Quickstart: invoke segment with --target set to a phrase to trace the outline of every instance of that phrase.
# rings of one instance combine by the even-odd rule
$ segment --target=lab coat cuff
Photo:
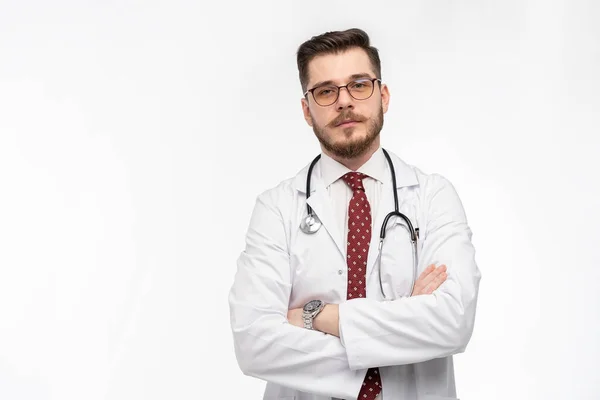
[[[357,370],[366,368],[361,361],[359,357],[359,351],[356,351],[357,349],[356,345],[354,345],[347,347],[344,333],[352,329],[350,316],[351,314],[351,304],[348,302],[344,302],[339,305],[338,311],[339,315],[339,331],[341,344],[345,348],[350,370]],[[352,300],[357,301],[358,299]]]
[[[342,322],[341,324],[342,319],[341,317],[342,309],[342,305],[339,305],[338,308],[338,328],[339,338],[342,346],[345,347],[344,337],[342,327]]]

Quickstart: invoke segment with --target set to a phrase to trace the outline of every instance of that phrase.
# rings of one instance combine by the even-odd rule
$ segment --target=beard
[[[379,113],[373,118],[367,120],[363,117],[350,111],[342,114],[325,126],[319,126],[313,123],[313,130],[322,146],[333,155],[343,159],[350,159],[358,157],[368,151],[373,143],[378,137],[383,126],[384,117],[383,114],[383,108],[380,108]],[[340,143],[334,143],[332,139],[332,135],[328,134],[328,129],[335,129],[335,126],[346,119],[351,119],[365,123],[367,131],[364,137],[353,140],[343,141]],[[343,132],[348,139],[357,127],[347,127]]]

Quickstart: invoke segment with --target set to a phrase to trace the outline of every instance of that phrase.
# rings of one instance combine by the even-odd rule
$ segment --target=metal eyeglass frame
[[[305,98],[310,92],[316,104],[323,107],[327,107],[331,105],[336,103],[339,98],[339,95],[342,88],[346,88],[349,95],[354,99],[360,101],[369,99],[373,95],[375,86],[375,81],[377,81],[381,84],[381,78],[360,78],[347,83],[348,84],[340,86],[332,85],[321,85],[308,90],[304,94]],[[324,87],[337,87],[337,94],[335,100],[329,104],[325,105],[320,104],[316,99],[314,95],[314,90]],[[365,98],[361,99],[354,97],[348,87],[349,85],[354,84],[358,82],[362,82],[363,81],[370,81],[373,85],[371,94]]]

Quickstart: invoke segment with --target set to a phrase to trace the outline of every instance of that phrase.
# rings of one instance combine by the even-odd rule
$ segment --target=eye
[[[354,81],[351,85],[352,88],[357,89],[363,89],[369,87],[371,83],[371,81],[362,79],[364,80],[362,80]]]
[[[326,87],[322,88],[319,88],[316,92],[318,96],[329,96],[335,93],[335,89],[331,87]]]

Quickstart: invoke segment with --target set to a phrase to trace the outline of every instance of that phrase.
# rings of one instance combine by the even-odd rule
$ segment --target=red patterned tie
[[[357,172],[346,173],[342,178],[353,191],[353,196],[350,201],[348,209],[348,228],[347,251],[348,278],[347,299],[362,298],[366,297],[366,276],[367,260],[371,236],[371,212],[370,205],[367,199],[363,184],[363,178],[368,175]],[[381,390],[381,385],[378,368],[370,368],[367,373],[357,400],[374,400]]]

